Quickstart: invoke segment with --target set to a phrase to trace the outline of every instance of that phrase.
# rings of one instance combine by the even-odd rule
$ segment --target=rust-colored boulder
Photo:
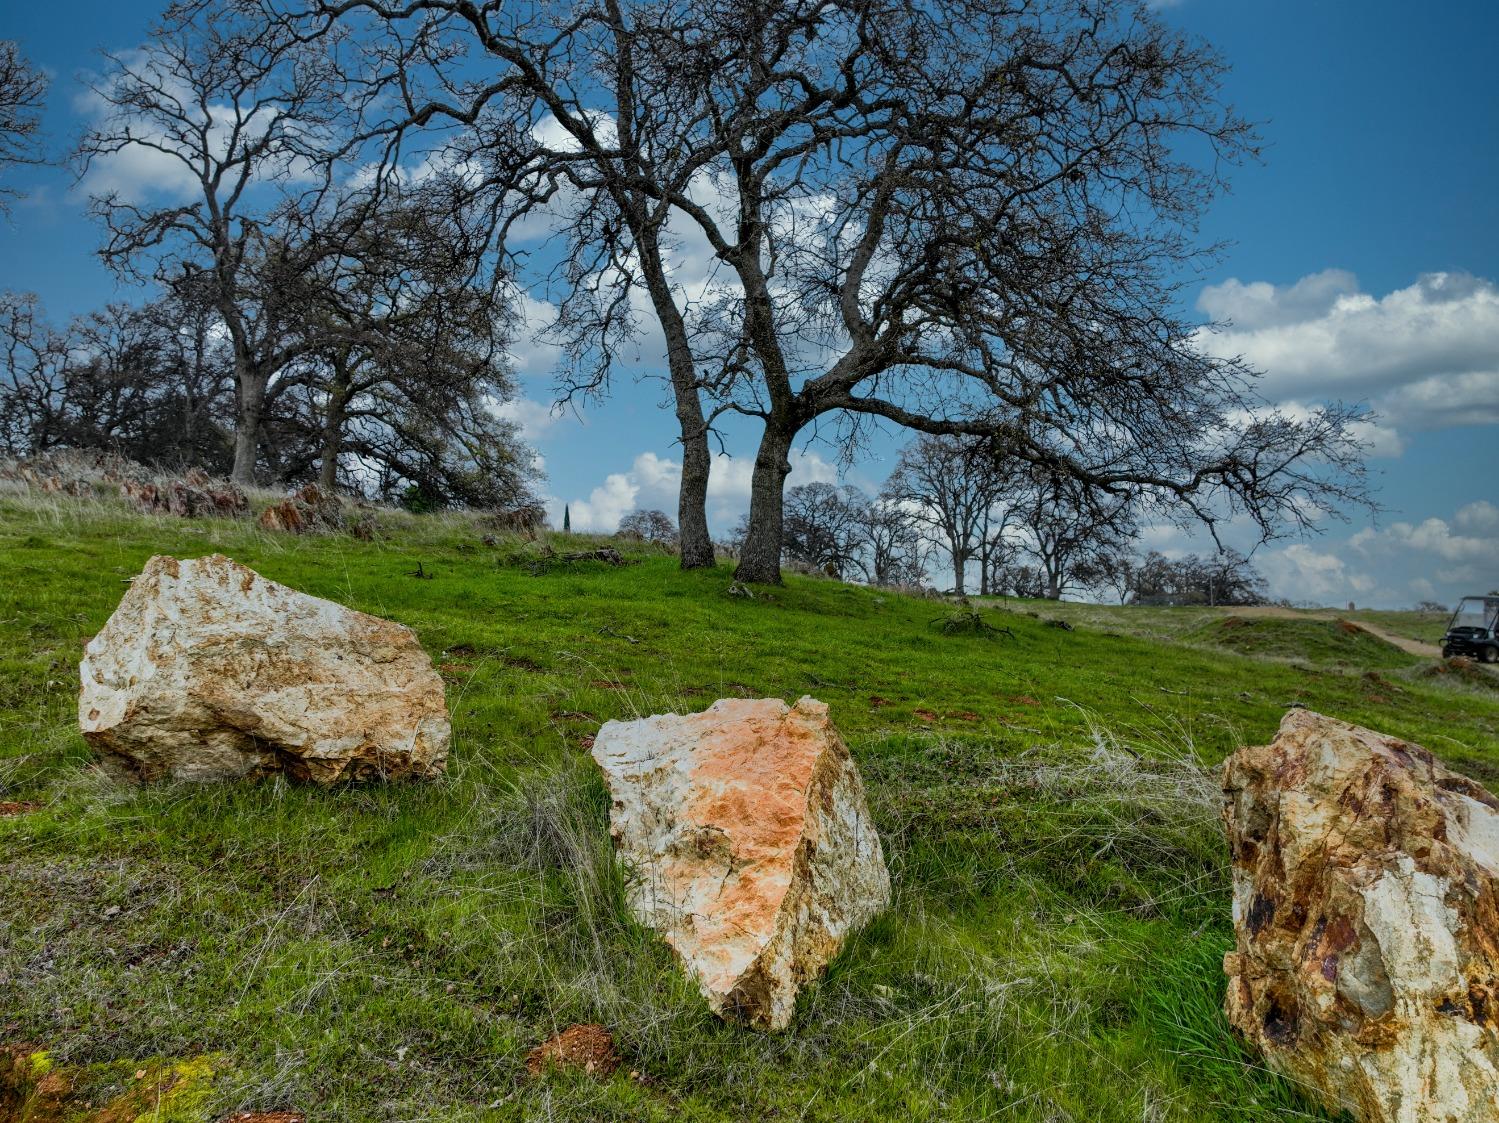
[[[265,509],[259,517],[258,524],[262,529],[296,534],[340,530],[344,525],[343,505],[337,496],[325,494],[316,484],[308,484],[291,496]]]
[[[444,770],[450,735],[442,682],[414,635],[404,626],[294,591],[220,555],[189,560],[153,557],[104,627],[88,644],[82,664],[79,717],[83,735],[113,770],[138,779],[221,780],[282,770],[297,779],[328,783],[344,779],[430,777]]]
[[[799,987],[821,973],[848,936],[889,905],[890,882],[857,769],[821,702],[805,697],[793,708],[776,699],[719,701],[703,713],[604,723],[590,751],[606,774],[613,800],[610,825],[620,854],[637,875],[630,892],[631,909],[642,922],[657,929],[681,958],[714,1011],[762,1029],[780,1029],[790,1024]]]
[[[1292,710],[1269,746],[1240,749],[1225,765],[1226,820],[1233,866],[1236,950],[1226,957],[1228,1019],[1278,1070],[1319,1093],[1327,1105],[1379,1123],[1493,1123],[1499,1116],[1499,802],[1480,785],[1441,766],[1425,748],[1305,710]]]

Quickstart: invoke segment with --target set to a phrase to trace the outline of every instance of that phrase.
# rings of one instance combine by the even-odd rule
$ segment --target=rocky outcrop
[[[890,903],[890,881],[856,767],[821,703],[805,697],[793,708],[776,699],[719,701],[703,713],[604,724],[591,750],[607,777],[612,796],[611,827],[619,853],[635,874],[629,901],[637,918],[660,932],[689,969],[714,1012],[765,1030],[789,1025],[799,988],[821,972],[847,937]]]
[[[179,479],[168,479],[157,482],[124,478],[119,484],[121,495],[144,514],[167,514],[179,517],[237,517],[249,513],[249,500],[245,493],[228,481],[214,480],[196,467]]]
[[[1236,950],[1226,957],[1228,1018],[1274,1068],[1318,1092],[1330,1107],[1346,1109],[1360,1119],[1393,1123],[1493,1123],[1499,1116],[1499,802],[1479,784],[1442,767],[1425,748],[1304,710],[1292,710],[1269,746],[1241,749],[1225,765],[1226,820],[1232,857]]]
[[[308,484],[294,494],[262,511],[258,521],[262,529],[299,534],[341,530],[344,525],[343,505],[337,496],[325,494],[316,484]]]
[[[442,683],[413,634],[406,627],[288,589],[225,557],[218,555],[191,560],[152,557],[103,629],[88,643],[81,667],[80,724],[84,736],[111,769],[136,779],[221,780],[282,770],[296,779],[327,783],[344,779],[430,777],[444,770],[450,734]]]

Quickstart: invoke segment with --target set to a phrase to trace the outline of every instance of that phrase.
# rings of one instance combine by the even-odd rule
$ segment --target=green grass
[[[484,544],[472,518],[383,514],[379,541],[271,536],[242,523],[137,518],[110,504],[0,496],[0,800],[39,800],[43,810],[0,821],[0,1042],[45,1044],[57,1064],[110,1074],[122,1066],[217,1057],[211,1112],[298,1106],[319,1120],[1272,1120],[1325,1115],[1242,1053],[1221,1019],[1221,956],[1232,938],[1212,765],[1241,743],[1267,739],[1292,701],[1426,744],[1454,766],[1490,781],[1498,775],[1499,693],[1422,674],[1421,661],[1359,663],[1336,636],[1290,654],[1228,650],[1197,634],[1209,618],[1192,610],[1091,610],[1071,633],[1034,618],[1084,610],[1019,604],[984,612],[1014,636],[943,633],[941,603],[804,578],[750,600],[728,596],[729,570],[681,574],[670,557],[638,551],[627,567],[549,562],[540,543]],[[763,1036],[713,1019],[657,939],[628,921],[607,835],[607,796],[582,744],[605,719],[703,707],[723,695],[796,697],[807,692],[827,702],[863,770],[892,871],[896,901],[804,994],[790,1032]],[[76,729],[77,658],[149,555],[225,552],[279,582],[411,625],[445,673],[455,731],[449,777],[433,784],[317,790],[285,783],[117,788],[100,778]],[[525,1051],[568,1023],[608,1024],[627,1063],[612,1080],[524,1076]]]
[[[1422,658],[1410,654],[1348,620],[1257,618],[1230,615],[1204,622],[1186,636],[1191,641],[1257,657],[1294,661],[1310,666],[1335,667],[1363,670],[1391,670],[1407,668],[1423,662]]]

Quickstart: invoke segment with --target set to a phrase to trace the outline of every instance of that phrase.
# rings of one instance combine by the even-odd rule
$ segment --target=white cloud
[[[1423,577],[1418,577],[1409,581],[1408,585],[1411,591],[1419,598],[1427,600],[1434,599],[1436,595],[1436,591],[1431,581]]]
[[[612,473],[586,497],[567,501],[572,525],[575,530],[607,533],[616,530],[621,517],[638,508],[658,508],[675,517],[681,473],[681,463],[649,451],[637,455],[628,471]],[[715,456],[709,478],[708,499],[709,524],[726,531],[748,507],[754,460],[721,453]],[[837,482],[837,469],[814,452],[793,451],[788,487],[814,482]],[[564,501],[554,498],[548,504],[553,525],[560,525]]]
[[[519,427],[522,438],[530,443],[543,436],[560,418],[561,414],[548,404],[524,397],[514,397],[494,407],[495,415],[513,422]]]
[[[562,348],[541,338],[542,333],[555,322],[558,312],[557,307],[522,290],[514,293],[514,309],[519,321],[515,335],[508,349],[508,355],[516,374],[524,378],[553,377],[562,359]]]
[[[1316,550],[1306,543],[1295,543],[1281,549],[1262,552],[1256,555],[1255,563],[1267,579],[1273,594],[1296,603],[1308,602],[1323,603],[1351,599],[1349,593],[1370,591],[1377,583],[1369,574],[1351,571],[1343,558],[1332,552]]]
[[[1454,518],[1454,523],[1460,530],[1470,533],[1499,535],[1499,507],[1487,500],[1479,500],[1464,506],[1457,511]]]
[[[1344,270],[1330,269],[1303,278],[1289,286],[1276,286],[1267,282],[1244,282],[1234,279],[1204,289],[1197,302],[1198,308],[1216,321],[1231,321],[1235,330],[1245,331],[1305,322],[1324,316],[1343,298],[1358,295],[1357,277]]]
[[[1350,538],[1350,545],[1368,555],[1392,549],[1402,549],[1435,556],[1446,562],[1477,562],[1488,558],[1499,559],[1499,536],[1488,537],[1455,533],[1445,519],[1430,517],[1418,523],[1396,522],[1380,532],[1368,527]],[[1489,505],[1481,501],[1463,509],[1459,516],[1478,507],[1478,517],[1482,516],[1481,508]]]
[[[574,500],[568,505],[572,530],[609,533],[615,530],[623,517],[638,506],[636,498],[640,491],[639,484],[632,479],[628,473],[611,473],[603,484],[593,489],[587,499]],[[560,518],[553,517],[553,525],[560,525]]]
[[[1203,289],[1197,307],[1216,320],[1233,321],[1224,331],[1199,335],[1200,345],[1217,355],[1239,355],[1265,374],[1261,390],[1271,400],[1366,399],[1395,426],[1411,429],[1499,422],[1499,287],[1489,280],[1462,273],[1423,274],[1413,284],[1378,298],[1360,291],[1356,277],[1343,270],[1327,270],[1285,286],[1232,280]]]

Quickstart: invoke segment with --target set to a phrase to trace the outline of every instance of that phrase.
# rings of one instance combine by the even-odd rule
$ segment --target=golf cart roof
[[[1453,615],[1453,622],[1469,618],[1482,621],[1486,626],[1492,623],[1499,615],[1499,595],[1489,595],[1487,596],[1467,596],[1462,598]]]

